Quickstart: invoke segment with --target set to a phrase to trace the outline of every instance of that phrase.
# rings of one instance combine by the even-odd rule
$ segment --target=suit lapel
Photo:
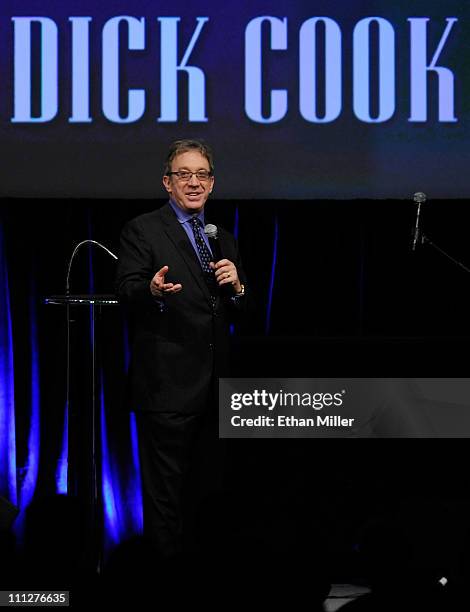
[[[162,220],[164,224],[165,232],[186,264],[207,300],[210,305],[212,304],[209,290],[207,286],[199,260],[189,239],[169,204],[160,209]]]

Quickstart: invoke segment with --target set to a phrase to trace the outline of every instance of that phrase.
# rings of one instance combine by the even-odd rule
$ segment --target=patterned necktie
[[[201,263],[202,268],[206,282],[210,292],[212,303],[215,304],[218,289],[216,280],[214,275],[214,271],[211,269],[209,264],[213,259],[213,258],[202,236],[200,223],[198,217],[192,217],[189,222],[192,228]]]

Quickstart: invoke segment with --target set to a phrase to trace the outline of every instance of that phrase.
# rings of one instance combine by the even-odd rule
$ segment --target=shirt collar
[[[169,202],[175,213],[178,220],[180,224],[184,224],[194,217],[195,217],[201,221],[203,227],[205,226],[204,209],[200,212],[196,214],[191,214],[183,210],[176,204],[174,200],[170,198]]]

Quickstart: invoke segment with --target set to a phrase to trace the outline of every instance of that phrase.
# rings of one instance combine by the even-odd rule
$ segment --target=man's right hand
[[[150,283],[150,291],[154,297],[162,297],[166,295],[169,295],[180,292],[182,288],[182,284],[165,283],[165,276],[169,270],[169,266],[164,266],[155,274]]]

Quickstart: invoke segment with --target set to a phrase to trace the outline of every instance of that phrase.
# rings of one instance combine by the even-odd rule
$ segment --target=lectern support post
[[[102,307],[115,306],[119,304],[115,295],[60,295],[47,297],[44,302],[49,305],[66,305],[67,334],[66,396],[68,423],[68,472],[67,476],[68,494],[75,496],[82,502],[86,510],[86,527],[89,540],[87,544],[87,556],[90,567],[99,573],[102,568],[103,511],[101,493],[101,468],[100,451],[101,447],[100,402],[101,382],[99,372],[99,321]],[[89,349],[83,351],[83,359],[78,359],[71,346],[79,339],[71,337],[79,335],[72,330],[80,318],[83,326],[89,325]],[[87,313],[84,306],[89,308],[89,321],[79,315]],[[88,334],[80,334],[80,340],[86,339]]]

